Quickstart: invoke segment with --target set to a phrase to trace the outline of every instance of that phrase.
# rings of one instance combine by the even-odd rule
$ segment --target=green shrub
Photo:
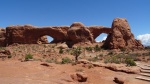
[[[131,56],[129,55],[125,56],[124,54],[116,54],[118,55],[111,56],[104,59],[104,63],[116,63],[117,64],[122,63],[126,63],[128,67],[129,66],[136,66],[136,63],[134,62],[135,58],[135,56]]]
[[[8,58],[12,58],[12,55],[8,55]]]
[[[133,59],[129,58],[128,57],[125,61],[125,62],[127,65],[128,66],[136,66],[136,64]]]
[[[59,53],[59,54],[63,54],[63,52],[64,52],[62,48],[60,48]]]
[[[88,59],[88,61],[92,61],[95,62],[99,60],[98,56],[91,58]]]
[[[93,50],[92,47],[86,47],[85,49],[88,51],[92,51]]]
[[[111,56],[104,59],[104,63],[114,63],[119,64],[120,63],[124,63],[124,56],[123,58],[124,54],[116,54],[118,55]]]
[[[97,44],[94,48],[94,49],[96,52],[101,50],[101,49]]]
[[[118,56],[115,56],[111,57],[110,63],[111,61],[111,63],[115,63],[118,64],[122,62],[116,57]]]
[[[6,50],[6,48],[4,47],[0,47],[0,50]]]
[[[75,61],[78,61],[78,58],[81,53],[82,53],[81,48],[82,47],[76,47],[78,48],[74,48],[71,54],[75,56]]]
[[[66,57],[64,58],[62,58],[62,64],[65,64],[73,62],[72,61],[70,58]]]
[[[25,59],[27,62],[29,59],[33,59],[33,55],[29,53],[30,54],[26,54]]]

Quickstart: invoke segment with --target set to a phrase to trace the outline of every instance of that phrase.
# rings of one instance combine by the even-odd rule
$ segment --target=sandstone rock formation
[[[72,24],[68,30],[67,35],[68,33],[68,39],[67,44],[71,47],[73,46],[71,45],[81,42],[89,42],[93,43],[94,41],[93,36],[90,32],[89,29],[86,28],[82,23],[76,22]]]
[[[132,35],[130,27],[126,19],[121,18],[117,18],[113,20],[112,26],[112,30],[110,31],[113,31],[109,34],[108,35],[108,36],[103,46],[104,46],[104,48],[114,49],[123,48],[134,48],[138,49],[139,48],[143,48],[143,46],[140,42],[135,39],[133,33]]]
[[[47,43],[47,39],[43,36],[47,35],[52,37],[53,39],[52,43],[53,42],[56,43],[61,42],[65,42],[67,38],[67,31],[69,27],[46,27],[40,28],[32,26],[26,25],[24,26],[11,26],[6,28],[6,39],[7,37],[6,41],[8,45],[15,43],[24,44],[32,44],[43,43]]]
[[[5,37],[6,33],[5,29],[1,28],[0,29],[0,46],[5,46],[6,41],[5,43]]]
[[[107,27],[99,26],[89,26],[91,27],[87,27],[90,31],[93,36],[94,41],[99,35],[103,33],[107,34],[111,33],[111,28]]]
[[[143,48],[143,46],[140,41],[136,40],[131,32],[130,27],[126,19],[119,18],[115,18],[113,22],[111,28],[100,26],[93,26],[87,27],[85,26],[81,23],[77,22],[73,23],[69,28],[69,26],[65,26],[43,27],[35,27],[30,25],[18,26],[12,26],[6,27],[6,31],[5,29],[0,29],[0,46],[5,46],[10,45],[15,43],[22,44],[39,44],[48,43],[46,36],[49,36],[53,38],[53,41],[50,43],[65,43],[69,46],[67,47],[71,47],[75,44],[81,43],[85,43],[87,42],[92,43],[96,42],[95,40],[101,33],[105,33],[109,35],[104,43],[103,47],[107,49],[111,49],[126,48]]]

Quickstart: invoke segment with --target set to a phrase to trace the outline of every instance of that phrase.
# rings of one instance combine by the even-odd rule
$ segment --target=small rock
[[[81,63],[86,64],[91,63],[89,61],[85,59],[80,59],[82,60],[78,60],[79,65]]]
[[[48,67],[50,66],[50,65],[46,63],[42,63],[41,65]]]
[[[118,84],[124,84],[125,83],[125,79],[123,78],[118,77],[114,77],[114,80],[112,80]]]
[[[75,81],[82,82],[86,82],[88,77],[87,74],[86,74],[82,72],[78,72],[70,75],[73,80]]]

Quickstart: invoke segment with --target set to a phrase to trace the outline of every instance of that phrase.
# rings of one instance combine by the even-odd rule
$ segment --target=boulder
[[[125,78],[121,77],[114,77],[114,80],[113,81],[118,84],[125,84],[125,80],[126,82]]]
[[[82,82],[86,82],[88,78],[87,74],[86,74],[82,72],[77,72],[75,73],[74,73],[70,75],[73,80],[75,81]]]

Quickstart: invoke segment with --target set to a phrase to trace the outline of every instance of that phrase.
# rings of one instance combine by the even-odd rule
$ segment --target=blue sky
[[[65,25],[69,26],[74,22],[81,22],[85,25],[87,26],[94,25],[106,26],[111,27],[112,22],[114,18],[118,17],[127,19],[130,25],[132,33],[136,36],[134,37],[143,40],[144,38],[143,44],[147,44],[150,45],[150,0],[0,0],[0,27],[4,28],[11,25],[19,25],[30,24],[36,26],[61,26]],[[98,41],[104,38],[104,34],[102,35],[96,39]]]

